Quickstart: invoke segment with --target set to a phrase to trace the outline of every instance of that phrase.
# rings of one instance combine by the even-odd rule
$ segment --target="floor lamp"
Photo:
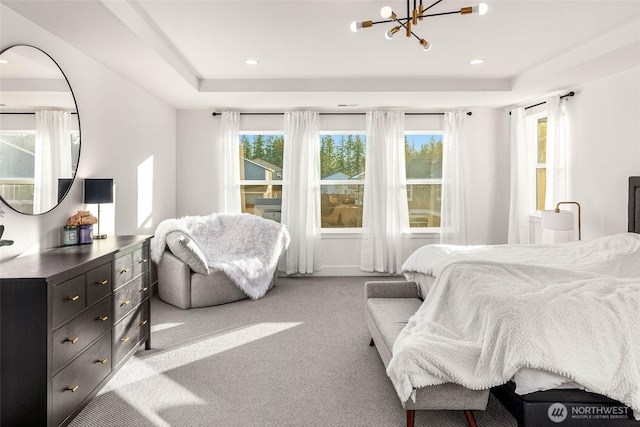
[[[84,179],[84,185],[83,200],[85,204],[98,204],[98,233],[92,237],[95,239],[105,239],[108,235],[100,233],[100,204],[105,203],[113,203],[113,179]]]
[[[577,217],[578,221],[578,240],[581,240],[581,208],[579,202],[568,201],[566,202],[558,202],[554,210],[546,210],[542,211],[541,220],[541,225],[542,229],[561,231],[570,231],[575,229],[574,218],[574,214],[572,211],[562,210],[559,209],[560,205],[565,204],[575,204],[578,208],[578,213]]]

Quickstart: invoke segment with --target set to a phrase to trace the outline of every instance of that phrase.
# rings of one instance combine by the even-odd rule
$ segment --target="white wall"
[[[32,251],[60,245],[60,230],[68,217],[84,207],[82,203],[82,177],[112,177],[116,185],[116,203],[110,208],[116,218],[109,218],[109,205],[103,205],[103,224],[118,234],[152,234],[159,220],[175,215],[175,151],[176,117],[174,109],[19,15],[0,3],[0,50],[16,44],[28,44],[40,48],[54,58],[66,75],[74,93],[78,106],[81,128],[81,150],[78,172],[70,192],[60,205],[49,213],[36,216],[22,215],[3,205],[4,216],[0,221],[6,228],[3,238],[14,240],[14,245],[0,248],[0,260]],[[148,191],[152,197],[145,198]],[[141,170],[147,172],[139,176]]]
[[[582,208],[582,229],[583,239],[591,239],[602,236],[627,231],[628,176],[640,176],[640,68],[636,68],[578,87],[572,88],[577,94],[567,102],[566,109],[569,119],[569,131],[572,136],[572,149],[569,155],[570,191],[571,198],[580,203]]]
[[[508,175],[506,141],[500,131],[507,120],[502,110],[486,109],[476,109],[468,119],[465,133],[468,138],[466,176],[469,198],[471,234],[471,243],[506,243],[508,209]],[[206,214],[217,211],[218,188],[214,171],[219,167],[219,160],[213,156],[220,117],[212,117],[212,110],[180,110],[177,114],[177,216]],[[360,239],[357,233],[345,235],[324,234],[322,240],[323,270],[316,275],[338,275],[363,274],[360,270]],[[365,131],[365,116],[347,116],[321,115],[321,130],[328,131]],[[241,116],[240,131],[283,131],[283,116]],[[405,116],[406,129],[412,131],[442,131],[442,116]],[[411,242],[414,249],[428,243],[437,243],[440,236],[433,234],[415,235]]]

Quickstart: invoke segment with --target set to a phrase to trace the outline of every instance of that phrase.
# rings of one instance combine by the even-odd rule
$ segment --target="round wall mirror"
[[[64,73],[50,56],[40,49],[25,45],[15,45],[0,52],[0,197],[9,207],[22,214],[37,215],[50,211],[60,203],[70,188],[76,173],[80,151],[80,122],[74,95]]]

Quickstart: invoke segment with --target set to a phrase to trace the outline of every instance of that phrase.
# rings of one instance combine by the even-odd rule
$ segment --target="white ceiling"
[[[640,65],[640,0],[605,1],[485,0],[489,7],[488,15],[451,15],[425,19],[413,31],[433,44],[430,52],[424,52],[414,39],[408,39],[400,32],[390,41],[383,37],[392,24],[380,24],[353,34],[348,27],[353,20],[380,20],[379,9],[387,3],[402,17],[406,15],[406,1],[381,1],[298,0],[285,1],[151,0],[0,1],[7,6],[177,108],[238,109],[248,111],[309,108],[337,111],[339,104],[357,104],[343,109],[398,108],[408,109],[498,107],[525,102],[553,91],[562,91],[585,82]],[[476,3],[444,0],[429,11],[435,13],[456,10]],[[469,60],[480,57],[486,60],[483,65],[469,65]],[[261,61],[253,67],[243,62],[250,57]]]

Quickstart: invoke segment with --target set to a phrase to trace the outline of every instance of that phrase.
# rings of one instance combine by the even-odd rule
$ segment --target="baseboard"
[[[346,266],[342,265],[340,266],[323,266],[321,270],[316,272],[311,275],[321,277],[343,276],[360,276],[383,277],[403,277],[399,274],[391,274],[371,272],[366,272],[361,270],[359,266]],[[286,276],[283,271],[278,274],[282,277]]]

